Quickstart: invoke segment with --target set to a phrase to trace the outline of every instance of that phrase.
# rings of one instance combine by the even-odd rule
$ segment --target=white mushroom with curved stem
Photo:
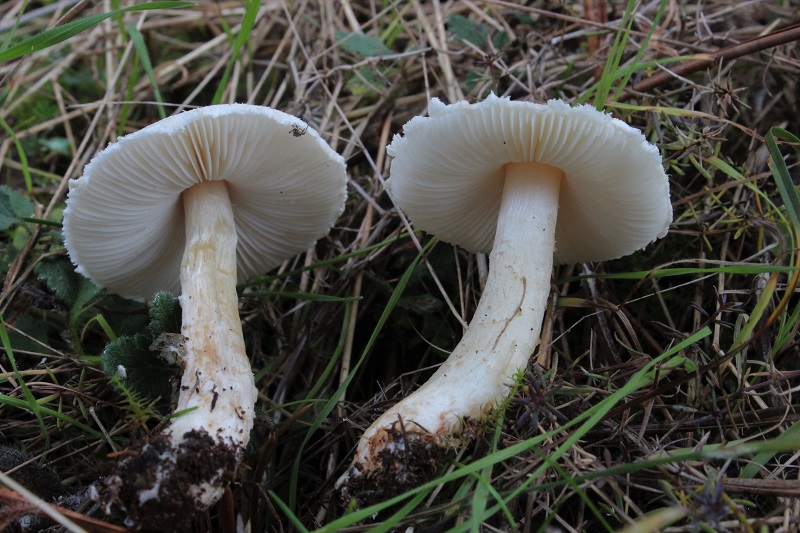
[[[132,299],[147,300],[158,290],[180,292],[185,353],[181,362],[183,370],[176,416],[163,431],[118,465],[120,472],[109,481],[132,522],[146,528],[169,528],[217,501],[238,464],[252,428],[257,393],[239,319],[236,284],[273,268],[285,259],[309,248],[316,240],[326,234],[343,209],[346,192],[345,162],[310,128],[300,138],[291,133],[298,119],[285,113],[260,106],[231,104],[207,107],[175,115],[121,138],[90,161],[81,179],[71,182],[64,219],[65,244],[77,270],[108,290]]]
[[[474,252],[491,252],[489,277],[474,315],[458,346],[425,384],[379,417],[360,438],[352,465],[337,483],[356,499],[379,484],[386,485],[388,495],[421,481],[413,471],[415,458],[429,464],[436,448],[448,445],[461,433],[465,419],[478,420],[507,394],[509,378],[526,365],[537,344],[547,300],[553,263],[608,260],[628,254],[665,235],[672,218],[668,181],[658,149],[647,142],[641,132],[589,106],[572,107],[555,99],[544,105],[509,100],[492,95],[475,105],[462,102],[446,106],[435,98],[429,104],[429,117],[416,117],[404,126],[403,136],[396,135],[387,150],[393,158],[387,189],[415,226]]]

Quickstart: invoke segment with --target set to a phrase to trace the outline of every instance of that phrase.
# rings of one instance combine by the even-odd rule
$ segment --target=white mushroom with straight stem
[[[190,516],[216,502],[231,479],[250,437],[258,393],[245,347],[238,311],[237,283],[263,273],[310,247],[328,231],[343,209],[346,192],[345,162],[311,129],[295,137],[296,117],[275,110],[253,105],[231,104],[206,107],[172,116],[119,139],[90,161],[80,179],[71,182],[64,219],[64,233],[67,250],[78,271],[109,291],[138,300],[149,300],[158,289],[180,294],[185,353],[181,361],[183,372],[175,417],[162,432],[119,463],[119,473],[106,482],[127,513],[130,523],[142,528],[166,530],[191,523]]]
[[[385,489],[384,496],[410,488],[431,472],[437,449],[453,444],[468,419],[479,420],[509,392],[510,378],[526,365],[538,342],[549,291],[553,264],[614,259],[638,250],[665,234],[672,219],[668,180],[657,148],[648,143],[640,131],[589,106],[572,107],[556,99],[545,105],[514,101],[492,95],[474,106],[462,101],[448,106],[433,98],[429,105],[429,116],[412,118],[387,149],[393,158],[387,187],[392,197],[416,227],[473,252],[491,253],[488,279],[476,311],[460,342],[428,381],[377,419],[360,438],[352,465],[338,482],[348,496],[358,499]]]

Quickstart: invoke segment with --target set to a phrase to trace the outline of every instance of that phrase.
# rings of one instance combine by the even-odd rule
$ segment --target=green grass
[[[347,158],[350,184],[346,209],[331,233],[306,253],[240,285],[240,313],[260,396],[257,422],[232,494],[233,510],[254,531],[385,531],[439,527],[450,531],[658,531],[773,531],[784,519],[797,528],[794,455],[800,446],[797,417],[800,243],[800,122],[795,108],[796,43],[762,49],[636,94],[625,92],[632,84],[723,48],[797,22],[798,1],[760,4],[757,19],[746,4],[720,0],[679,4],[618,1],[606,4],[608,21],[588,21],[579,2],[460,3],[324,2],[173,2],[90,4],[74,17],[58,4],[15,1],[0,4],[0,237],[0,268],[5,278],[0,300],[0,439],[52,468],[71,491],[86,487],[111,470],[121,454],[173,415],[172,398],[149,399],[116,384],[102,369],[102,355],[109,341],[147,333],[148,307],[106,294],[74,272],[63,246],[59,226],[69,183],[107,143],[182,109],[226,102],[251,102],[291,112]],[[385,147],[411,117],[426,113],[427,96],[480,100],[490,91],[519,100],[587,102],[632,124],[660,149],[669,174],[674,217],[669,236],[626,258],[597,264],[556,266],[542,344],[532,358],[542,367],[549,400],[567,421],[542,416],[537,426],[516,424],[523,406],[504,401],[465,445],[454,449],[433,479],[387,500],[357,508],[343,502],[333,484],[346,469],[358,437],[383,410],[421,385],[459,340],[480,296],[484,260],[406,225],[382,186],[391,173]],[[229,509],[215,505],[194,530],[227,531],[234,527]],[[109,532],[125,517],[81,510]],[[509,391],[523,399],[526,384],[509,376]],[[15,510],[0,509],[0,529],[13,522]],[[168,371],[150,378],[171,390]]]

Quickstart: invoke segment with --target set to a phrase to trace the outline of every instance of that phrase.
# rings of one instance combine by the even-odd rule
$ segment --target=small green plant
[[[90,280],[75,272],[74,267],[68,259],[59,256],[59,258],[41,261],[34,270],[37,275],[66,307],[69,311],[68,318],[70,335],[75,343],[80,338],[79,331],[79,323],[86,312],[93,307],[94,303],[101,294],[102,289],[98,287]]]
[[[33,205],[29,199],[22,194],[5,186],[0,186],[0,231],[6,231],[15,226],[23,221],[25,217],[29,217],[33,212]]]
[[[156,401],[148,398],[144,395],[132,389],[126,382],[127,380],[117,374],[112,377],[110,382],[122,397],[122,401],[118,404],[126,412],[125,419],[134,426],[139,429],[146,430],[148,422],[154,419],[159,419],[160,415],[155,407]]]
[[[456,40],[464,43],[471,49],[480,51],[483,57],[474,63],[477,68],[482,66],[483,70],[470,70],[465,80],[465,90],[470,93],[477,87],[482,88],[478,93],[484,95],[490,91],[500,92],[499,81],[505,74],[497,64],[502,58],[505,48],[510,44],[510,36],[504,31],[492,31],[490,27],[484,24],[473,21],[461,15],[455,14],[447,18],[447,28],[452,34]]]
[[[169,397],[172,389],[170,378],[178,374],[174,364],[179,357],[182,343],[179,335],[181,323],[181,311],[178,299],[166,292],[160,292],[155,295],[152,306],[149,312],[150,320],[148,331],[128,336],[121,336],[107,345],[102,355],[103,370],[114,380],[124,385],[127,399],[129,393],[137,396],[130,396],[131,400],[136,400],[139,395],[152,399]]]

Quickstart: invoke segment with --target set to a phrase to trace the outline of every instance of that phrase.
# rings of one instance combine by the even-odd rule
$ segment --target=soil
[[[179,448],[175,450],[168,435],[159,434],[146,443],[128,451],[128,457],[119,463],[116,473],[106,479],[108,503],[114,508],[125,512],[125,524],[142,531],[186,531],[192,524],[191,517],[205,508],[196,497],[190,497],[201,484],[208,483],[215,487],[223,487],[233,480],[240,450],[216,441],[205,431],[194,430],[185,434]],[[140,494],[155,491],[156,495],[141,502]],[[174,454],[174,463],[168,459]]]

